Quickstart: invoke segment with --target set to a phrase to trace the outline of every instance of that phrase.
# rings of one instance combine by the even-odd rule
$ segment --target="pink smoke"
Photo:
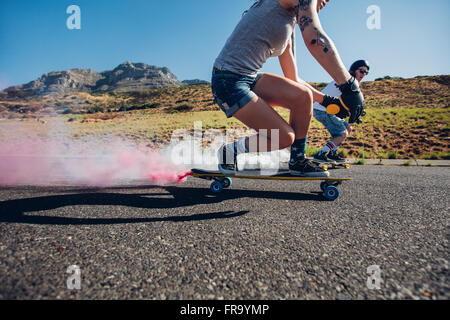
[[[133,182],[139,183],[166,184],[184,182],[189,174],[185,168],[174,164],[159,150],[152,149],[142,145],[138,146],[126,141],[105,142],[95,138],[87,141],[79,142],[71,141],[67,142],[46,141],[39,138],[25,138],[15,141],[0,142],[0,185],[76,185],[99,186],[103,187]]]
[[[31,139],[27,141],[0,142],[0,185],[14,185],[29,181],[31,184],[46,180],[47,174],[51,169],[51,163],[44,156],[47,152],[46,147],[41,142],[36,139]]]

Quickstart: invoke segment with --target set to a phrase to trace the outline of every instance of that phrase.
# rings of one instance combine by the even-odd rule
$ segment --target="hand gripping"
[[[364,109],[364,98],[359,87],[358,81],[353,77],[346,82],[338,87],[342,93],[339,99],[343,107],[347,110],[350,115],[349,123],[353,123],[357,121],[363,115]]]

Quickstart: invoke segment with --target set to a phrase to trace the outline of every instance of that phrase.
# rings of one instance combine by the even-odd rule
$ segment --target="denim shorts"
[[[212,93],[216,104],[218,104],[222,111],[226,114],[227,118],[230,118],[235,112],[243,107],[253,99],[256,95],[252,90],[263,74],[259,73],[256,77],[250,77],[223,70],[220,70],[213,68],[211,84]]]
[[[315,119],[322,123],[326,128],[328,130],[332,137],[337,137],[343,135],[349,125],[345,120],[341,119],[334,115],[329,114],[325,111],[314,109],[314,115]]]

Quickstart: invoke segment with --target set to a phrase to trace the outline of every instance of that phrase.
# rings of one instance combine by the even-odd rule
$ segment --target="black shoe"
[[[333,160],[328,157],[326,152],[321,152],[323,153],[318,152],[314,157],[314,161],[318,162],[329,163],[334,163],[334,160]]]
[[[346,163],[347,161],[347,160],[336,153],[330,152],[328,156],[328,158],[336,162],[337,163]]]
[[[329,176],[329,172],[325,170],[320,166],[315,164],[308,159],[300,159],[293,163],[289,161],[289,167],[290,173],[291,175],[309,177],[327,177]]]
[[[223,174],[234,174],[238,171],[237,168],[237,155],[231,152],[227,152],[226,148],[225,150],[225,145],[224,145],[218,149],[218,170]]]

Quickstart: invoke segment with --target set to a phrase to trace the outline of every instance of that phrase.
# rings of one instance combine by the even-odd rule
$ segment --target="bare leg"
[[[272,145],[277,146],[276,142],[273,144],[271,140],[273,129],[278,130],[278,145],[279,149],[283,149],[291,145],[295,138],[295,133],[292,127],[271,107],[262,99],[259,97],[254,97],[247,105],[235,112],[233,116],[250,128],[254,129],[259,133],[255,136],[249,137],[247,144],[250,152],[267,151],[272,151]],[[265,140],[264,149],[261,149],[259,145],[260,139]],[[256,141],[256,146],[248,142],[250,141]]]
[[[344,134],[340,136],[336,137],[335,137],[331,140],[336,146],[340,146],[346,139],[348,137],[352,130],[351,126],[348,126]]]
[[[281,106],[290,110],[290,118],[289,123],[294,131],[295,133],[295,139],[305,138],[307,135],[309,130],[312,117],[312,110],[313,96],[312,92],[308,87],[280,76],[269,74],[264,74],[254,88],[254,92],[263,99],[271,106]]]
[[[261,138],[266,138],[267,142],[267,150],[259,150],[259,144],[255,151],[250,144],[246,143],[251,152],[262,151],[272,151],[271,129],[279,129],[279,149],[283,149],[291,145],[295,139],[305,138],[308,133],[312,116],[312,91],[307,87],[285,78],[279,76],[268,74],[264,74],[254,88],[254,92],[259,95],[245,106],[236,112],[233,116],[249,127],[258,132],[258,137],[249,137],[257,141]],[[270,106],[282,106],[291,110],[289,124]],[[267,133],[261,133],[262,129],[266,129]]]
[[[261,151],[273,151],[272,144],[271,129],[279,129],[279,141],[278,148],[283,149],[291,145],[295,142],[295,148],[291,150],[291,159],[289,163],[289,170],[292,175],[315,177],[326,177],[330,174],[318,166],[314,165],[304,157],[304,148],[307,140],[301,140],[307,137],[312,117],[313,92],[306,86],[301,84],[279,76],[268,74],[264,74],[260,79],[253,89],[257,96],[245,106],[236,112],[234,116],[249,127],[255,129],[258,133],[258,137],[265,139],[260,129],[268,129],[267,133],[265,137],[267,149]],[[278,106],[290,109],[290,118],[288,123],[271,107]],[[253,149],[251,144],[247,144],[250,152],[260,151],[260,145]]]

